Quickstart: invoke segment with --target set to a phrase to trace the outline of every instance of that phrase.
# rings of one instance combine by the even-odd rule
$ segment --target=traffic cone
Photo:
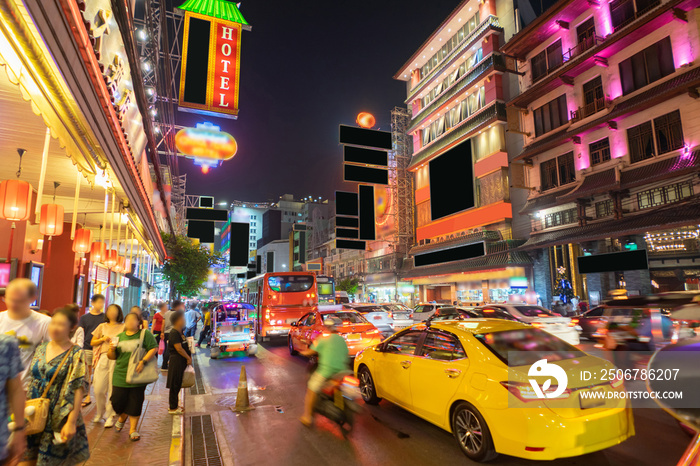
[[[245,412],[256,408],[250,405],[249,399],[247,379],[245,365],[243,365],[241,369],[235,405],[232,409],[235,412]]]

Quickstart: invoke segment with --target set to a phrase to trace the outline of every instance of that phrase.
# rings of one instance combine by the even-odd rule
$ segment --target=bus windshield
[[[268,283],[272,291],[279,292],[301,292],[308,291],[314,285],[314,279],[312,276],[302,275],[280,275],[276,276],[272,276],[268,278]]]

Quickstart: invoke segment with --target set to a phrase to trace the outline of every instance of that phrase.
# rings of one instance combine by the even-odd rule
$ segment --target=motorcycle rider
[[[311,376],[308,382],[304,407],[304,413],[300,420],[307,427],[312,425],[313,421],[313,412],[318,393],[322,390],[327,380],[344,371],[348,370],[349,351],[346,342],[338,333],[336,327],[338,323],[336,319],[330,317],[325,319],[323,323],[328,334],[320,337],[306,350],[300,353],[308,358],[318,354],[318,366],[315,372]]]

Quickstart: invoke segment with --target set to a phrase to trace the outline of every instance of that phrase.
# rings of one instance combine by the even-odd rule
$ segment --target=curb
[[[183,438],[185,433],[185,417],[183,413],[179,415],[172,415],[171,440],[169,455],[169,466],[181,466],[185,464],[185,442]],[[185,400],[185,389],[181,389],[181,397],[184,406]]]

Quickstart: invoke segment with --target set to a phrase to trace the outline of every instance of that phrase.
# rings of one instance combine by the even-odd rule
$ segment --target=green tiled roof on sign
[[[179,9],[212,17],[238,23],[245,25],[249,25],[246,21],[235,3],[224,0],[187,0],[182,5],[178,7]]]

